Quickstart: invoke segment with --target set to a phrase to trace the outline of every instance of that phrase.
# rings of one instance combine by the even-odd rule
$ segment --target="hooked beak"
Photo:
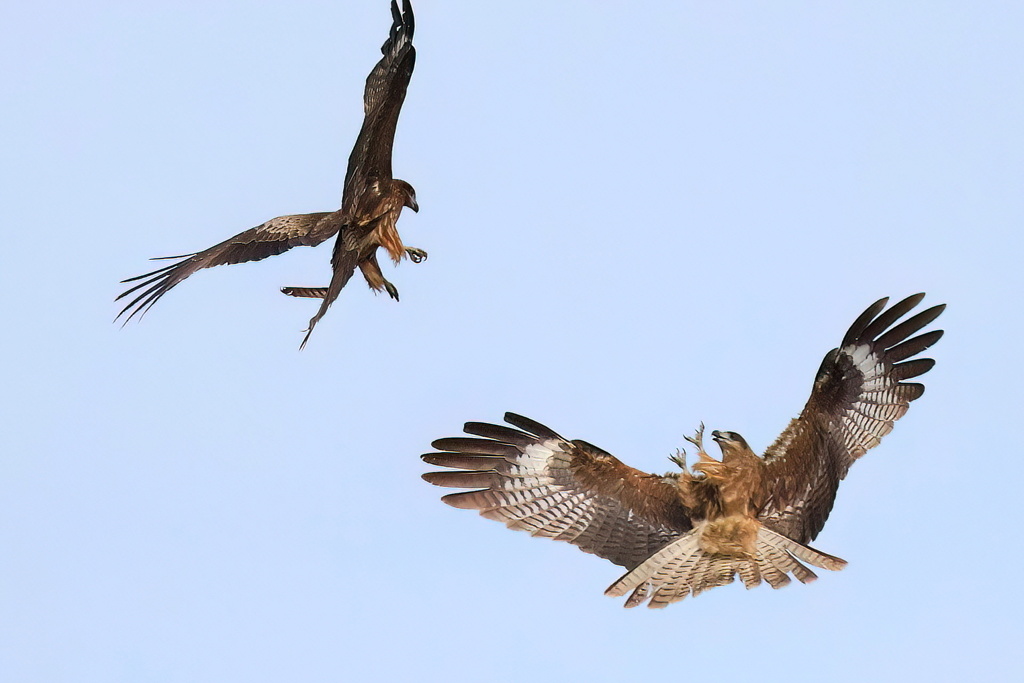
[[[409,198],[408,203],[407,201],[406,206],[415,212],[419,212],[419,206],[417,201],[413,198]]]

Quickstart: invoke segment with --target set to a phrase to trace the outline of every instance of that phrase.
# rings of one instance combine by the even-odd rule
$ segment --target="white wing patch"
[[[424,478],[437,485],[455,488],[477,489],[450,494],[442,500],[460,509],[473,509],[486,518],[501,522],[511,529],[526,531],[532,535],[565,541],[622,566],[632,568],[679,535],[681,530],[650,519],[633,510],[613,493],[601,493],[583,481],[575,470],[581,447],[558,437],[541,436],[535,441],[515,444],[503,442],[503,436],[513,442],[520,441],[514,436],[495,432],[492,442],[473,439],[453,439],[445,443],[434,442],[437,447],[450,452],[424,455],[428,462],[465,471],[425,473]]]
[[[840,418],[845,447],[853,458],[858,458],[868,450],[878,445],[883,437],[892,431],[895,421],[904,415],[910,405],[900,396],[898,379],[894,378],[880,354],[872,351],[869,344],[843,346],[841,352],[849,357],[863,377],[861,393]]]

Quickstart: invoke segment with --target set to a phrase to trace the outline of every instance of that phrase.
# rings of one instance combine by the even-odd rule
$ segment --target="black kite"
[[[367,77],[364,95],[364,121],[348,162],[341,207],[338,211],[277,217],[201,252],[176,257],[180,262],[122,282],[142,281],[116,298],[122,298],[143,289],[117,316],[128,314],[124,322],[146,311],[169,290],[198,270],[214,266],[259,260],[282,253],[296,246],[316,246],[338,233],[332,258],[333,275],[328,288],[282,288],[287,295],[323,298],[322,306],[310,322],[303,347],[314,327],[358,267],[371,288],[377,291],[386,290],[392,298],[398,300],[398,291],[383,275],[376,259],[377,248],[383,247],[396,264],[406,255],[418,263],[427,257],[423,250],[404,246],[395,226],[403,207],[418,211],[415,191],[408,182],[392,178],[392,147],[399,115],[414,66],[415,52],[413,45],[414,17],[409,0],[403,0],[400,12],[396,0],[391,1],[393,24],[388,38],[381,48],[383,56]]]
[[[532,420],[507,412],[504,420],[518,429],[470,421],[464,432],[484,438],[455,437],[436,440],[432,445],[441,452],[422,456],[427,463],[461,470],[426,473],[423,479],[440,486],[477,489],[448,495],[441,499],[453,507],[479,510],[481,515],[535,535],[563,540],[626,568],[628,572],[607,589],[606,595],[627,597],[627,608],[649,601],[649,607],[660,607],[732,581],[738,574],[748,589],[764,581],[775,589],[790,582],[790,574],[805,584],[817,577],[804,563],[831,570],[842,569],[845,561],[806,546],[821,530],[831,510],[839,484],[854,461],[880,442],[925,387],[905,381],[931,370],[934,360],[916,357],[944,334],[939,329],[911,337],[939,316],[945,305],[934,306],[896,325],[925,296],[918,293],[886,309],[887,298],[874,303],[853,323],[839,347],[825,355],[804,408],[760,458],[736,432],[712,432],[723,454],[719,462],[705,453],[701,441],[703,427],[690,441],[698,447],[698,461],[688,470],[683,456],[672,458],[683,470],[663,475],[648,474],[627,466],[608,453],[582,440],[568,440]]]

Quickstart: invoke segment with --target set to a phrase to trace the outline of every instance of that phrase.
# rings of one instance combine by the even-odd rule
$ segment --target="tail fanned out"
[[[709,553],[701,548],[701,535],[707,523],[701,523],[689,532],[664,547],[617,581],[605,591],[606,595],[617,597],[632,591],[624,606],[635,607],[649,600],[648,607],[660,608],[691,595],[695,596],[709,589],[733,582],[737,573],[748,589],[759,585],[763,580],[773,588],[779,588],[791,582],[790,574],[802,583],[808,583],[818,578],[802,561],[817,567],[832,570],[842,569],[846,564],[844,560],[810,548],[759,525],[755,544],[756,552],[754,557]]]

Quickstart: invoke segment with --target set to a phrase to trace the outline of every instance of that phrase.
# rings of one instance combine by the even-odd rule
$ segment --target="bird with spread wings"
[[[628,596],[625,606],[661,607],[735,580],[737,574],[748,589],[764,582],[777,589],[795,578],[804,583],[818,578],[807,565],[839,571],[847,562],[807,546],[821,530],[832,509],[838,487],[852,463],[881,441],[925,389],[922,384],[904,381],[924,374],[934,366],[934,360],[915,357],[940,339],[942,329],[916,334],[940,315],[945,305],[933,306],[899,323],[925,296],[919,293],[886,308],[886,297],[874,303],[855,320],[839,346],[825,355],[804,408],[760,458],[735,431],[711,432],[723,455],[717,461],[702,449],[703,426],[690,441],[698,448],[697,461],[688,469],[684,453],[671,458],[683,470],[660,476],[639,471],[583,440],[568,440],[536,421],[506,412],[508,426],[471,422],[463,430],[474,437],[442,438],[432,444],[439,452],[422,455],[426,462],[456,470],[425,473],[423,479],[438,486],[475,489],[443,496],[442,500],[455,508],[478,510],[483,516],[535,535],[566,541],[628,570],[605,591],[608,596]]]
[[[413,46],[414,17],[409,0],[402,0],[401,12],[396,0],[391,1],[393,25],[381,49],[383,56],[367,77],[364,95],[364,122],[348,161],[341,206],[337,211],[277,217],[203,251],[188,255],[162,258],[182,260],[163,268],[122,281],[128,283],[142,280],[116,298],[121,299],[141,290],[117,316],[127,315],[124,322],[144,313],[168,291],[195,272],[208,267],[259,260],[282,253],[296,246],[316,246],[337,234],[332,260],[333,275],[328,287],[284,287],[281,291],[292,296],[321,298],[321,306],[310,322],[303,344],[358,267],[371,288],[377,291],[384,290],[397,301],[399,297],[396,287],[384,278],[376,257],[377,249],[382,246],[396,264],[406,255],[417,264],[426,258],[426,252],[403,244],[395,225],[404,206],[418,212],[415,190],[407,181],[392,178],[392,149],[398,119],[415,63],[415,50]]]

